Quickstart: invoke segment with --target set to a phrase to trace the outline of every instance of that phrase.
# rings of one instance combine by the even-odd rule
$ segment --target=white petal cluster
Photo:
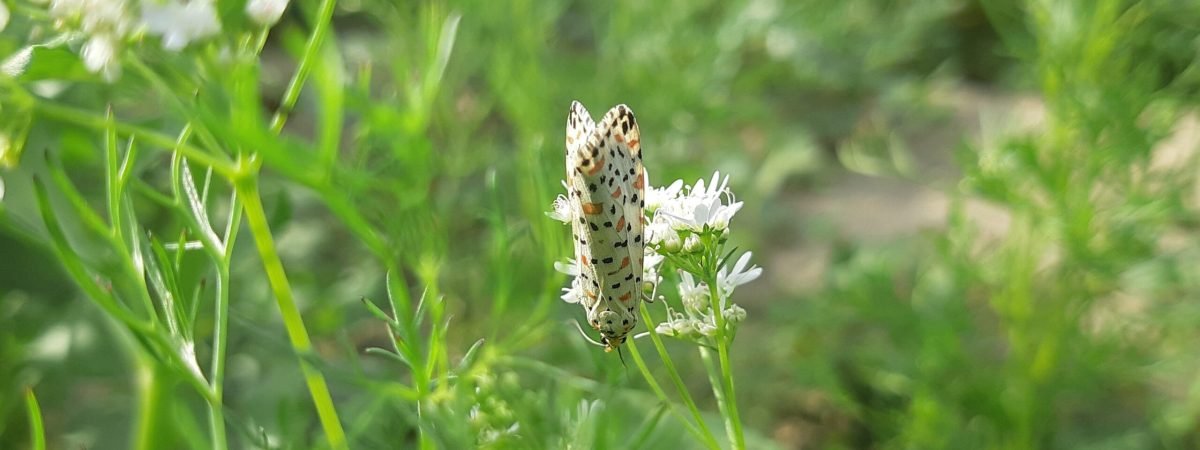
[[[90,71],[101,75],[103,79],[110,82],[114,81],[120,76],[121,68],[117,60],[123,41],[134,29],[136,21],[128,11],[128,3],[124,0],[51,0],[49,7],[49,14],[55,18],[59,26],[76,29],[88,36],[81,50],[81,56],[85,67]]]
[[[142,21],[148,33],[162,36],[162,45],[165,50],[178,51],[184,48],[191,42],[201,40],[218,34],[221,29],[214,2],[210,0],[191,0],[187,1],[171,0],[161,3],[151,0],[142,5]]]
[[[720,172],[715,172],[708,184],[702,178],[693,185],[684,186],[681,179],[662,189],[651,189],[647,196],[648,202],[647,211],[654,211],[654,222],[664,223],[674,230],[699,233],[707,230],[726,231],[733,217],[743,206],[743,202],[737,201],[729,187],[729,175],[722,178]],[[669,234],[661,233],[655,237],[657,243],[672,239]],[[682,246],[687,249],[687,241]],[[650,208],[651,203],[655,208]]]
[[[561,194],[556,197],[553,203],[553,211],[547,212],[547,216],[555,220],[565,223],[569,223],[572,219],[572,210],[569,202],[567,198]]]
[[[260,26],[269,27],[273,25],[278,21],[289,4],[289,0],[250,0],[246,3],[245,12],[249,18]]]

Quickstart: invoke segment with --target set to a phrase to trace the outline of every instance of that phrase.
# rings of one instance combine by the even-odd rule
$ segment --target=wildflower
[[[685,309],[690,312],[702,313],[707,309],[709,302],[708,286],[702,282],[697,283],[691,273],[680,270],[679,272],[681,280],[677,287]]]
[[[548,212],[545,214],[549,217],[555,220],[565,223],[569,223],[571,219],[572,215],[570,204],[566,197],[560,194],[556,198],[553,203],[554,211]]]
[[[717,274],[717,281],[722,299],[728,298],[736,287],[746,284],[760,277],[763,269],[757,266],[751,266],[748,270],[746,267],[749,262],[752,252],[745,252],[738,260],[732,269],[727,271],[728,267],[722,267]]]
[[[109,82],[113,82],[119,77],[121,69],[116,59],[117,53],[117,45],[113,37],[103,34],[98,34],[91,37],[83,46],[81,53],[84,66],[91,72],[100,74],[103,79]]]
[[[51,0],[48,11],[60,27],[74,28],[86,35],[87,39],[81,50],[81,57],[85,66],[90,72],[100,74],[102,79],[109,82],[115,81],[120,76],[120,66],[117,58],[120,52],[120,45],[128,34],[133,31],[134,20],[128,13],[125,0]]]
[[[670,223],[664,219],[656,219],[647,224],[645,231],[647,238],[647,242],[652,246],[659,246],[664,252],[671,253],[679,251],[682,247],[683,243],[677,232],[672,228]]]
[[[260,26],[269,27],[275,24],[280,18],[282,14],[289,4],[289,0],[249,0],[246,5],[245,12],[249,18]]]
[[[744,205],[735,199],[728,187],[729,176],[721,178],[719,172],[715,172],[707,186],[702,178],[695,185],[683,187],[681,179],[660,191],[654,190],[654,200],[658,202],[656,210],[656,219],[659,215],[670,220],[674,230],[684,231],[702,232],[706,229],[725,230],[734,215]]]
[[[221,28],[214,4],[211,0],[192,0],[182,3],[176,0],[169,0],[164,4],[146,3],[142,9],[142,21],[149,33],[161,35],[163,48],[172,51],[181,50],[191,42],[210,37],[219,33]]]
[[[656,211],[661,208],[669,202],[675,200],[678,196],[683,184],[682,180],[677,180],[668,186],[663,188],[656,188],[652,186],[646,191],[644,208],[647,214],[652,214]]]
[[[580,269],[578,263],[572,259],[566,263],[558,262],[553,263],[555,270],[573,277],[571,287],[561,289],[565,293],[559,298],[568,303],[579,303],[583,297],[583,291],[579,284],[579,279]]]
[[[710,321],[705,321],[695,320],[694,326],[699,334],[707,337],[711,337],[715,335],[716,331],[716,327]]]
[[[694,234],[689,234],[683,242],[683,248],[684,252],[691,253],[697,253],[703,250],[703,244],[700,239],[698,235]]]
[[[732,304],[731,306],[723,311],[723,316],[728,322],[736,324],[744,321],[747,316],[746,310],[735,304]]]

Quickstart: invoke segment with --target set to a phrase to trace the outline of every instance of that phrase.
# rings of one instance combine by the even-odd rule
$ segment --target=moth
[[[579,273],[574,282],[582,293],[580,304],[585,308],[588,324],[601,334],[600,342],[608,352],[622,344],[637,324],[637,310],[643,293],[644,239],[643,232],[646,222],[643,212],[646,182],[640,146],[640,133],[632,110],[623,104],[614,107],[596,124],[583,105],[576,101],[570,107],[566,130],[566,186],[575,252]]]

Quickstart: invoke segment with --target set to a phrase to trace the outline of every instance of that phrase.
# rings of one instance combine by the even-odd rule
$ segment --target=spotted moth
[[[643,213],[646,183],[640,148],[640,134],[632,111],[624,104],[615,106],[596,124],[580,102],[573,102],[568,117],[566,132],[566,183],[575,251],[579,272],[574,287],[581,292],[580,303],[585,309],[588,323],[601,334],[601,341],[608,352],[625,342],[627,334],[637,325],[637,308],[642,298],[645,219]]]

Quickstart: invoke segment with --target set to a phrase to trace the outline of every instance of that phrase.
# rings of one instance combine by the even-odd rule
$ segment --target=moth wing
[[[620,263],[608,277],[612,282],[605,283],[606,287],[620,286],[613,289],[611,308],[619,312],[626,333],[636,325],[637,319],[636,309],[641,297],[644,256],[644,171],[641,159],[639,129],[631,109],[623,104],[612,107],[596,126],[591,145],[610,164],[606,167],[608,194],[618,210],[618,225],[624,225],[618,229],[612,249]]]

